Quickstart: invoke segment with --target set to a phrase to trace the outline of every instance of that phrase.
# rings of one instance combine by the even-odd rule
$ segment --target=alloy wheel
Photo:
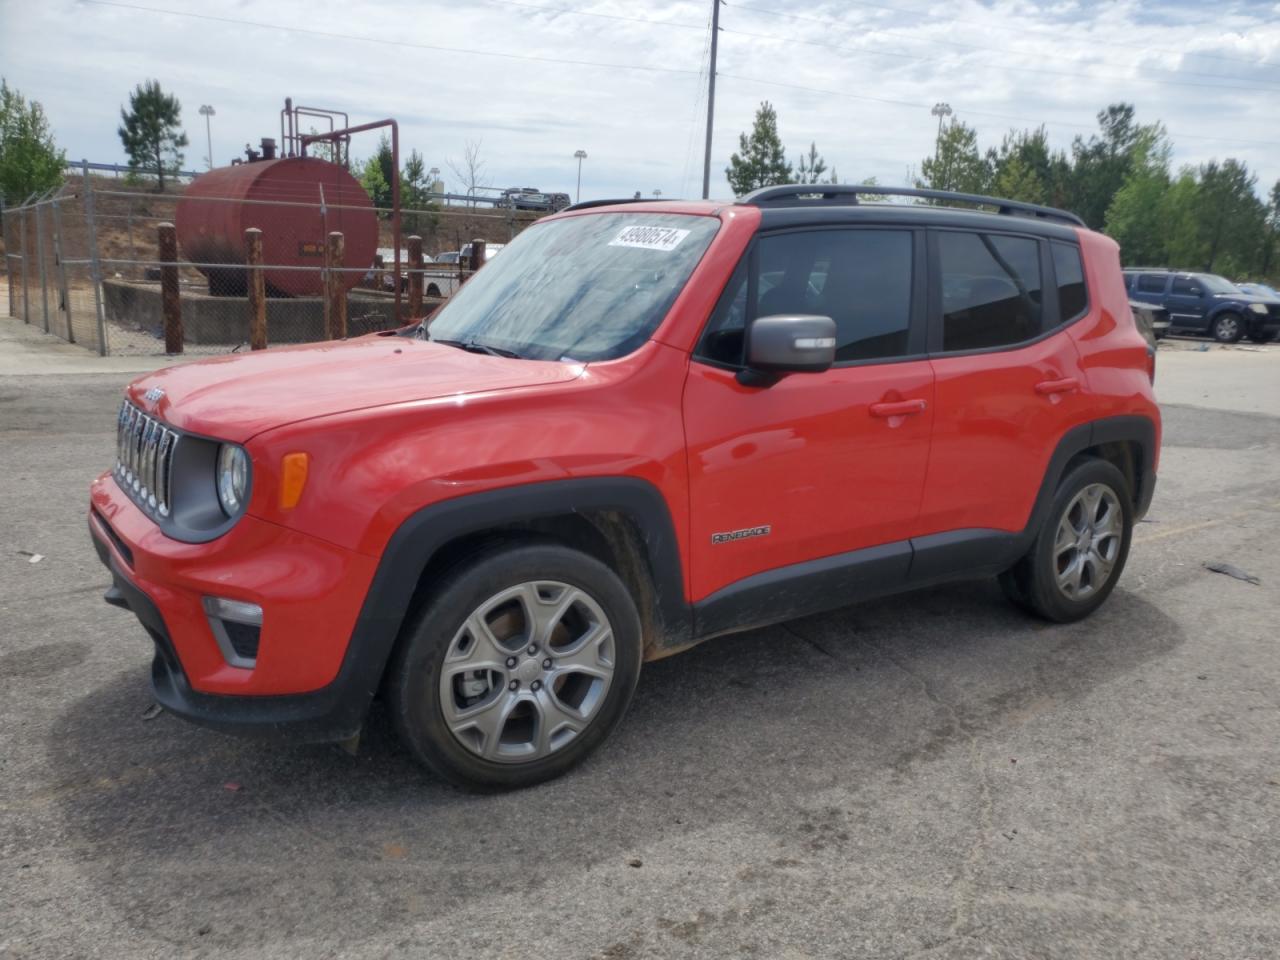
[[[1124,527],[1123,512],[1116,493],[1107,484],[1093,483],[1083,488],[1070,501],[1059,522],[1053,549],[1055,579],[1059,591],[1070,600],[1085,600],[1104,587],[1112,575],[1120,551]]]
[[[506,589],[485,600],[469,615],[450,642],[439,677],[441,704],[446,725],[459,744],[486,760],[509,763],[531,763],[557,752],[586,730],[603,704],[614,674],[615,648],[612,626],[600,605],[582,589],[557,581],[529,581]]]

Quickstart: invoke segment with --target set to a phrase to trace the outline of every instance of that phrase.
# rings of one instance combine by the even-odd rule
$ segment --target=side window
[[[1042,287],[1038,241],[1026,238],[941,230],[937,235],[942,287],[943,321],[943,349],[948,352],[1006,346],[1033,338],[1041,332]]]
[[[1165,275],[1157,274],[1142,274],[1138,276],[1137,287],[1138,292],[1153,293],[1164,293],[1166,279]]]
[[[851,229],[789,233],[762,237],[754,251],[755,278],[740,266],[723,295],[699,347],[698,356],[721,363],[741,364],[745,326],[757,317],[784,314],[813,314],[831,316],[837,327],[836,362],[906,356],[908,349],[913,267],[913,239],[909,230]],[[754,279],[754,303],[748,303],[749,280]]]
[[[1079,249],[1073,245],[1054,241],[1050,244],[1056,277],[1060,322],[1065,323],[1071,322],[1086,312],[1088,303],[1087,289]]]
[[[1200,285],[1190,278],[1175,277],[1172,282],[1171,293],[1187,296],[1197,297],[1201,295],[1202,291]]]

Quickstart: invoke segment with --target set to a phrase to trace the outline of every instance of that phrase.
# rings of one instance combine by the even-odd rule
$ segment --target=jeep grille
[[[118,416],[117,435],[117,460],[114,473],[118,483],[133,500],[145,509],[162,517],[168,517],[171,507],[171,487],[173,458],[179,439],[179,434],[126,401],[121,406]]]

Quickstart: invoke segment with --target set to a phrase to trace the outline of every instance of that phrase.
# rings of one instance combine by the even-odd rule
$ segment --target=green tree
[[[1168,196],[1171,186],[1169,170],[1170,148],[1162,133],[1147,131],[1135,148],[1129,172],[1108,207],[1105,218],[1105,231],[1119,243],[1123,262],[1127,265],[1161,265],[1169,259],[1170,211]]]
[[[1272,278],[1272,272],[1280,258],[1280,180],[1277,180],[1270,193],[1266,216],[1267,233],[1264,239],[1264,243],[1260,274],[1265,279]]]
[[[1266,210],[1255,191],[1257,179],[1242,162],[1229,158],[1219,165],[1215,160],[1201,166],[1199,172],[1199,193],[1196,218],[1203,259],[1202,269],[1238,277],[1247,275],[1259,263],[1265,229]]]
[[[117,129],[128,157],[131,171],[143,170],[154,173],[158,180],[158,190],[163,192],[166,173],[174,174],[180,169],[183,159],[182,148],[188,145],[189,140],[181,128],[181,107],[177,98],[162,91],[158,81],[148,80],[136,87],[129,97],[129,110],[121,109],[122,125]]]
[[[1164,130],[1159,125],[1143,126],[1136,122],[1134,105],[1122,102],[1110,105],[1098,113],[1099,132],[1086,140],[1078,135],[1072,145],[1072,174],[1066,205],[1083,218],[1090,227],[1099,228],[1105,223],[1106,213],[1115,195],[1124,183],[1135,156],[1145,137]]]
[[[732,154],[729,165],[725,171],[730,186],[736,196],[741,196],[761,187],[791,183],[794,170],[787,161],[778,132],[776,109],[766,100],[757,110],[751,134],[741,133],[739,151]]]
[[[401,178],[401,203],[403,208],[409,212],[405,215],[404,222],[405,229],[416,232],[425,230],[433,235],[439,221],[438,204],[427,199],[430,191],[424,159],[415,148],[410,154],[404,165]]]
[[[369,157],[360,168],[361,172],[359,178],[362,185],[372,200],[375,207],[381,211],[388,210],[392,205],[392,185],[395,174],[392,151],[389,139],[385,134],[380,137],[378,146],[373,156]]]
[[[1198,209],[1200,205],[1199,186],[1194,168],[1184,167],[1166,192],[1161,202],[1161,215],[1166,245],[1166,256],[1163,265],[1176,269],[1202,269],[1203,253],[1197,227]]]
[[[826,172],[827,168],[825,161],[816,149],[816,142],[812,142],[807,154],[802,154],[795,172],[796,183],[804,184],[837,183],[835,180],[823,180],[822,175]]]
[[[954,121],[945,127],[938,138],[935,155],[923,159],[921,165],[921,176],[917,181],[917,186],[935,189],[974,193],[986,193],[991,179],[988,161],[979,153],[976,130],[961,121]]]
[[[65,152],[57,148],[42,106],[38,101],[27,102],[21,93],[0,78],[0,196],[9,204],[18,204],[34,193],[43,193],[60,184],[65,163]]]

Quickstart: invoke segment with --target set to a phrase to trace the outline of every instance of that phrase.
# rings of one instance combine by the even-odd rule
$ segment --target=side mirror
[[[747,331],[746,366],[737,379],[744,384],[762,386],[769,385],[786,373],[818,373],[829,369],[835,361],[836,325],[830,317],[813,315],[774,315],[756,319]]]

